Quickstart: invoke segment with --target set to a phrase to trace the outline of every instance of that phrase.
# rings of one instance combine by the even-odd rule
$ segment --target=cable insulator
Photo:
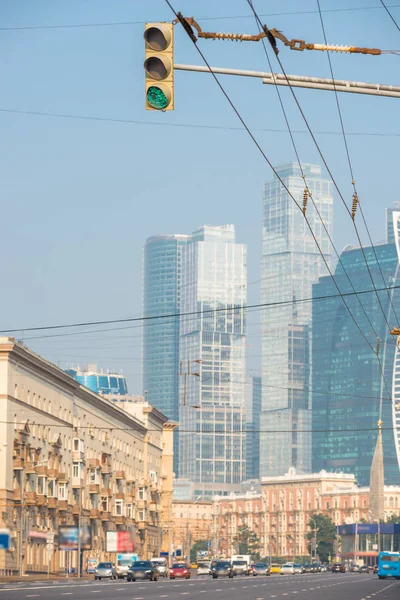
[[[354,221],[356,213],[358,202],[359,204],[359,201],[357,193],[354,193],[353,196],[352,209],[351,216],[353,220]]]
[[[378,356],[379,352],[381,343],[381,341],[378,337],[376,348],[376,353]]]
[[[308,192],[307,188],[304,189],[303,198],[303,205],[302,210],[304,216],[306,214],[307,204],[308,196]]]

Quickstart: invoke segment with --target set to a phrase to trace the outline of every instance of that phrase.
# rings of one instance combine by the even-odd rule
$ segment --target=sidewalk
[[[31,574],[27,574],[23,577],[17,576],[0,576],[0,584],[7,583],[12,583],[21,582],[28,583],[32,582],[53,581],[64,581],[77,580],[77,574],[69,574],[68,578],[65,574],[58,574],[50,573],[49,577],[45,574],[37,574],[33,573]],[[93,580],[94,576],[91,574],[82,574],[81,580]]]

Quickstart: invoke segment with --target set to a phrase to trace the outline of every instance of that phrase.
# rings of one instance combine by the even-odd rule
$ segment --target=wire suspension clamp
[[[357,193],[355,192],[353,195],[352,209],[351,216],[352,220],[354,221],[359,200]]]

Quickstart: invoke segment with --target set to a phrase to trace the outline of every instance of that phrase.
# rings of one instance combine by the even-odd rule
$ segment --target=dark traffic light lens
[[[147,101],[150,106],[156,109],[161,110],[165,109],[169,105],[170,101],[164,93],[159,87],[154,86],[150,86],[147,90]]]
[[[171,41],[170,34],[168,30],[164,32],[161,27],[150,27],[145,31],[144,36],[145,40],[147,44],[152,50],[157,51],[162,51],[166,49],[169,45]]]

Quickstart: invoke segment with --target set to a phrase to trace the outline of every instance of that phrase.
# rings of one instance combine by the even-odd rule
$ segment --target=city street
[[[189,580],[173,581],[164,579],[157,582],[139,582],[129,583],[124,580],[114,582],[102,581],[98,582],[86,581],[79,582],[75,580],[34,583],[3,584],[0,590],[0,599],[15,600],[34,598],[50,600],[69,597],[73,600],[87,600],[93,597],[99,600],[152,600],[165,599],[172,600],[199,599],[207,597],[220,600],[260,600],[296,598],[307,600],[368,600],[372,598],[378,600],[397,600],[400,596],[400,581],[380,580],[376,576],[353,574],[327,574],[306,574],[293,576],[247,577],[214,580],[207,577],[193,577]]]

